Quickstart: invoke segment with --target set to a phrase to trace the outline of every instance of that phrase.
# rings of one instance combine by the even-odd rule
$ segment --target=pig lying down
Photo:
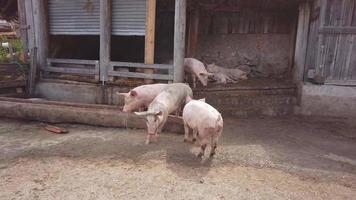
[[[188,141],[189,129],[193,129],[193,142],[196,137],[198,133],[198,142],[200,143],[201,149],[197,157],[202,157],[208,144],[210,144],[211,148],[210,157],[214,157],[217,146],[218,140],[222,133],[223,129],[223,120],[221,114],[214,108],[205,102],[204,98],[203,100],[192,100],[188,103],[186,105],[183,110],[183,119],[185,132],[184,141]]]
[[[131,90],[127,93],[116,93],[119,95],[124,96],[125,100],[125,104],[123,110],[125,112],[131,112],[136,110],[140,110],[141,111],[146,108],[148,107],[148,106],[153,100],[168,84],[150,84],[148,85],[143,85],[135,88]]]
[[[193,87],[196,88],[196,78],[198,78],[200,82],[201,82],[203,86],[207,86],[209,76],[212,76],[212,74],[207,71],[203,63],[200,61],[196,59],[192,58],[185,58],[184,61],[184,70],[186,75],[186,79],[187,81],[187,76],[189,73],[192,77],[193,83]]]
[[[149,144],[154,137],[157,142],[158,137],[162,130],[167,120],[169,114],[173,113],[178,109],[184,104],[192,99],[193,95],[191,88],[187,85],[182,83],[176,83],[172,84],[168,84],[161,93],[159,93],[149,105],[147,111],[143,112],[135,112],[136,115],[146,116],[147,133],[146,144]]]

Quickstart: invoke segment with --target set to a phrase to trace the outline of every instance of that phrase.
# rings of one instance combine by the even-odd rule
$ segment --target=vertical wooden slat
[[[188,42],[187,53],[188,57],[196,57],[198,39],[198,35],[199,29],[198,31],[199,25],[199,9],[195,8],[197,9],[194,9],[191,16],[189,25]]]
[[[146,26],[145,45],[145,64],[154,64],[154,60],[155,42],[155,34],[156,4],[156,0],[147,0],[146,22]],[[154,70],[152,69],[145,69],[144,72],[148,74],[153,74]],[[145,83],[151,83],[154,81],[150,80],[145,80]]]
[[[184,72],[184,66],[183,68],[185,53],[185,42],[186,20],[186,0],[175,0],[175,24],[174,45],[174,82],[183,82]]]
[[[31,49],[35,47],[35,28],[33,14],[33,6],[32,0],[26,0],[25,2],[24,0],[25,6],[26,21],[28,28],[27,34],[28,42],[28,49]],[[23,0],[19,0],[21,1]]]
[[[308,43],[308,38],[310,19],[311,10],[310,5],[307,1],[306,3],[300,5],[299,8],[299,13],[297,30],[296,41],[294,61],[294,71],[293,75],[294,79],[295,82],[299,82],[303,80],[303,76],[306,59],[306,55]]]
[[[38,69],[42,69],[46,67],[46,63],[48,52],[48,25],[46,9],[46,5],[47,1],[45,0],[33,0],[33,8],[35,35],[35,43],[37,47],[37,59]]]
[[[104,82],[108,80],[108,70],[110,65],[111,53],[111,16],[112,10],[111,8],[112,4],[111,0],[101,0],[100,3],[100,80]]]
[[[324,57],[325,50],[325,46],[323,45],[324,39],[325,38],[323,34],[318,34],[318,38],[317,55],[316,70],[316,74],[320,76],[322,75],[323,66],[323,62],[322,58]],[[320,8],[321,6],[320,15],[320,23],[318,28],[322,27],[326,25],[325,22],[326,17],[327,5],[328,0],[320,0]]]
[[[28,39],[27,32],[28,28],[26,20],[26,14],[25,1],[21,0],[19,0],[17,1],[18,5],[19,25],[20,25],[20,35],[23,48],[24,52],[24,56],[26,62],[27,61],[28,45]]]

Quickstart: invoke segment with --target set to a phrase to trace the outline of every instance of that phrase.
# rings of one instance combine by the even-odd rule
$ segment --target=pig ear
[[[130,96],[134,97],[137,96],[137,92],[133,90],[131,91],[130,92]]]

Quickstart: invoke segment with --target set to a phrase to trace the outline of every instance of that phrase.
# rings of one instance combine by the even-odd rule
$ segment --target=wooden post
[[[174,82],[183,82],[184,72],[183,63],[184,65],[185,49],[185,42],[186,20],[186,0],[175,0],[175,23],[174,44]]]
[[[111,7],[112,5],[111,0],[101,0],[100,3],[100,80],[104,82],[108,80],[108,67],[110,66],[111,54],[111,15],[112,11]]]
[[[147,1],[146,20],[146,26],[145,45],[145,64],[154,64],[154,60],[155,40],[155,28],[156,8],[156,0],[145,0]],[[145,68],[144,73],[151,74],[155,71],[152,69],[146,69]],[[148,84],[153,82],[153,80],[146,79],[144,83]]]
[[[306,55],[308,43],[308,38],[310,19],[311,8],[308,2],[305,2],[299,6],[299,13],[297,31],[295,48],[294,61],[293,78],[296,83],[303,81],[304,70],[305,66],[306,59]]]
[[[36,80],[37,72],[37,49],[35,46],[32,50],[31,48],[30,55],[31,60],[30,65],[30,70],[28,78],[28,92],[30,97],[33,97],[35,89]]]
[[[46,66],[47,62],[46,63],[48,52],[48,25],[46,9],[46,0],[32,0],[33,4],[33,11],[34,27],[30,27],[35,29],[35,44],[37,48],[37,60],[38,68],[43,70]]]
[[[26,16],[25,1],[21,0],[19,0],[17,1],[18,5],[18,11],[19,19],[20,33],[21,41],[23,49],[24,56],[25,62],[27,62],[28,54],[28,42],[27,32],[28,28],[26,20]]]
[[[198,37],[199,19],[199,9],[197,8],[192,11],[192,12],[189,23],[188,43],[187,53],[188,57],[196,57],[197,49]]]

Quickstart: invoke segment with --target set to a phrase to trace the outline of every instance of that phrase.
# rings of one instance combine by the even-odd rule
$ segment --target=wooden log
[[[32,120],[53,123],[75,123],[110,127],[135,128],[146,129],[146,119],[142,116],[138,116],[134,114],[121,112],[117,106],[106,106],[87,104],[83,105],[81,104],[44,101],[33,101],[24,99],[8,98],[0,98],[0,117]],[[170,115],[166,124],[163,130],[165,131],[179,133],[184,133],[182,118],[177,118]]]
[[[37,60],[38,68],[41,69],[45,68],[48,54],[48,24],[46,11],[45,7],[46,7],[45,3],[48,1],[42,0],[32,0],[33,2],[33,14],[35,33],[35,43],[37,47]]]
[[[186,21],[186,0],[175,0],[175,20],[174,41],[174,82],[183,82],[184,74],[184,66],[183,68],[185,53],[185,43]]]
[[[191,14],[189,25],[188,41],[188,45],[187,52],[188,57],[196,57],[197,47],[198,39],[198,35],[199,29],[198,31],[199,25],[199,9],[194,9]]]
[[[108,80],[108,76],[107,72],[110,64],[111,55],[111,22],[112,4],[111,0],[101,0],[100,3],[100,80],[104,82]]]
[[[155,40],[155,29],[156,9],[156,0],[147,0],[146,21],[146,26],[145,45],[145,64],[154,64],[154,60]],[[144,72],[148,74],[151,74],[155,71],[151,69],[145,69]],[[153,80],[147,79],[146,78],[145,83],[148,84],[153,82]]]

